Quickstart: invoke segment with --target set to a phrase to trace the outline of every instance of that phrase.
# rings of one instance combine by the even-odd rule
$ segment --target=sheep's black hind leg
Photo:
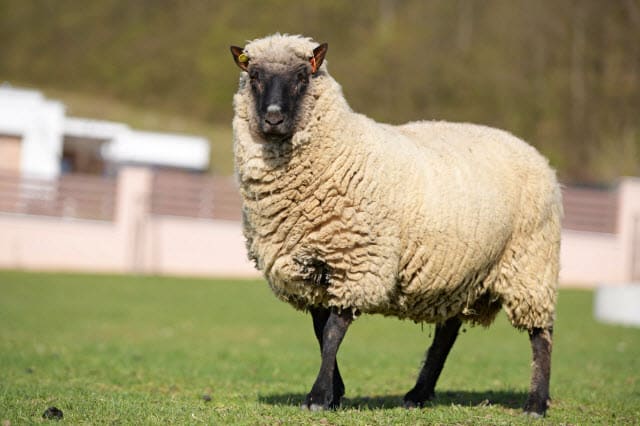
[[[338,349],[347,330],[350,324],[353,320],[353,316],[350,310],[339,311],[333,308],[328,311],[328,317],[326,312],[321,311],[314,315],[312,310],[314,321],[314,327],[316,334],[322,336],[318,338],[321,345],[322,360],[320,370],[314,384],[303,405],[303,408],[307,408],[315,411],[324,409],[335,408],[339,405],[340,397],[337,393],[343,392],[344,386],[340,387],[342,380],[340,379],[340,383],[336,383],[336,378],[340,377],[337,366],[336,358]]]
[[[425,401],[432,399],[435,395],[434,391],[436,383],[444,365],[446,359],[457,337],[461,324],[461,320],[455,317],[447,320],[445,323],[437,325],[433,342],[427,353],[426,359],[420,372],[414,388],[407,393],[404,398],[404,406],[408,408],[417,407],[421,407]]]
[[[524,407],[525,412],[533,416],[538,417],[544,416],[548,407],[549,397],[550,366],[551,362],[552,338],[552,328],[547,329],[535,328],[528,333],[529,334],[533,355],[532,374],[530,392]]]
[[[321,354],[322,354],[323,344],[323,332],[330,315],[330,311],[328,308],[320,307],[313,307],[309,310],[312,316],[314,331],[320,347]],[[333,377],[333,399],[329,406],[336,407],[340,405],[340,401],[345,392],[345,388],[343,380],[340,373],[336,358]]]

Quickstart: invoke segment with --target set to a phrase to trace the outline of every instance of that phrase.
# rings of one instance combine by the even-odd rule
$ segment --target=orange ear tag
[[[312,56],[310,59],[310,61],[312,68],[312,73],[316,73],[317,69],[317,66],[315,57]]]

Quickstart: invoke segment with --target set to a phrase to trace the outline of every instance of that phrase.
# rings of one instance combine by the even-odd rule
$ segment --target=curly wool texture
[[[507,132],[477,125],[442,122],[414,122],[399,126],[381,124],[350,110],[340,88],[323,65],[311,81],[299,113],[296,132],[290,141],[279,143],[265,141],[257,131],[254,103],[245,72],[241,74],[239,90],[234,97],[234,145],[236,169],[243,201],[243,223],[249,256],[263,273],[274,293],[300,310],[319,305],[439,323],[454,316],[483,325],[490,325],[501,306],[517,328],[550,327],[554,320],[560,244],[561,197],[555,174],[538,151]],[[276,35],[250,42],[244,49],[253,63],[290,67],[308,60],[318,43],[298,36]]]

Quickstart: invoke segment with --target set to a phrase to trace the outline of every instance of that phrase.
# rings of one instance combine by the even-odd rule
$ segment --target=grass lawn
[[[400,407],[402,395],[411,387],[434,328],[383,317],[360,317],[349,330],[338,357],[347,389],[343,408],[334,412],[310,413],[297,408],[315,379],[320,359],[309,317],[276,300],[264,283],[247,281],[0,272],[0,424],[43,423],[42,413],[52,405],[63,411],[65,424],[363,424],[637,424],[640,420],[640,329],[601,325],[592,320],[592,292],[561,290],[555,333],[551,388],[553,403],[546,419],[537,422],[520,415],[529,382],[530,352],[527,335],[510,328],[503,313],[490,329],[467,327],[454,347],[439,382],[437,399],[423,410],[405,410]]]

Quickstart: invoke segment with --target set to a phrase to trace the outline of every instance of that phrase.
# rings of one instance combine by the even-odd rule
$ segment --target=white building
[[[113,174],[121,165],[138,165],[194,171],[205,171],[209,163],[209,144],[206,138],[176,134],[136,131],[121,123],[73,117],[66,117],[64,105],[58,101],[46,99],[40,92],[1,86],[0,91],[0,170],[53,179],[62,173],[73,172],[96,174]]]

